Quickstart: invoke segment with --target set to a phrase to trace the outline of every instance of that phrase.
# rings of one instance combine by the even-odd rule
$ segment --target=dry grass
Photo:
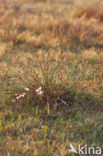
[[[96,21],[103,22],[103,2],[101,0],[91,1],[86,1],[78,0],[80,1],[76,1],[74,4],[74,9],[72,9],[71,14],[72,16],[82,18],[86,18],[86,20],[91,20],[95,22]]]
[[[30,156],[36,155],[41,156],[53,155],[60,156],[58,155],[65,156],[69,153],[69,146],[71,142],[76,148],[78,144],[85,144],[103,147],[102,142],[102,132],[103,124],[102,124],[103,87],[103,25],[102,17],[94,8],[94,13],[89,11],[87,16],[87,9],[93,10],[92,6],[97,5],[97,4],[88,2],[78,2],[42,1],[34,1],[36,2],[26,1],[20,1],[16,3],[10,1],[10,3],[1,4],[0,17],[0,95],[0,155],[4,156],[8,155],[13,156],[15,151],[15,156],[23,155]],[[22,12],[21,9],[26,4],[35,6],[36,12]],[[98,5],[102,5],[100,1]],[[97,20],[93,20],[94,17]]]
[[[85,10],[84,10],[83,14],[85,14],[85,17],[88,19],[92,18],[96,20],[98,20],[102,22],[103,22],[103,1],[99,0],[95,1],[97,2],[93,2],[95,3],[93,4]]]

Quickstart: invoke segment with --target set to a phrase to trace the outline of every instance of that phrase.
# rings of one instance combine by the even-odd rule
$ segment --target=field
[[[76,151],[80,143],[83,148],[86,144],[87,146],[100,147],[103,151],[103,4],[102,0],[96,1],[86,1],[80,0],[76,1],[66,0],[26,0],[10,1],[9,0],[0,2],[0,156],[66,156],[79,155],[81,154],[69,153],[71,143],[75,147]],[[87,155],[93,155],[93,152]]]

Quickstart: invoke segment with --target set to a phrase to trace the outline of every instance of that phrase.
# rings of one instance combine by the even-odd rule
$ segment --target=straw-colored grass
[[[103,117],[103,56],[103,31],[102,8],[102,2],[87,2],[82,1],[76,2],[47,0],[43,1],[36,1],[11,1],[0,4],[0,156],[23,156],[21,155],[30,156],[64,156],[68,155],[71,143],[76,148],[79,144],[97,146],[103,147],[102,141]],[[22,9],[26,4],[35,8],[35,13],[28,10],[22,12]],[[99,9],[96,10],[97,5]]]

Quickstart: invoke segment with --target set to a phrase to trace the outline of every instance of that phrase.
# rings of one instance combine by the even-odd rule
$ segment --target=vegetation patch
[[[103,81],[103,32],[102,7],[98,10],[95,9],[103,4],[99,1],[93,2],[55,1],[54,0],[50,1],[47,0],[43,1],[23,1],[16,1],[18,2],[11,1],[0,3],[1,10],[0,11],[0,96],[0,156],[20,156],[24,155],[29,156],[62,156],[73,155],[69,153],[71,144],[77,149],[79,144],[91,146],[95,147],[99,147],[103,150],[102,138],[103,134],[102,130],[103,128]],[[35,10],[30,11],[30,6],[35,6]],[[24,5],[25,11],[20,11]],[[29,10],[25,10],[29,6]]]

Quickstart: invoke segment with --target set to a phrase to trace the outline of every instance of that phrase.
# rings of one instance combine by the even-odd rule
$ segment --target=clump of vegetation
[[[59,1],[31,1],[19,1],[18,2],[10,1],[0,4],[1,9],[0,12],[0,95],[0,156],[8,155],[12,156],[15,152],[15,156],[22,155],[33,156],[46,155],[61,155],[65,156],[69,154],[70,144],[77,148],[78,144],[99,146],[103,149],[102,141],[103,117],[102,113],[103,109],[102,107],[103,103],[103,73],[102,69],[103,65],[103,30],[102,23],[103,25],[102,15],[90,6],[96,5],[101,5],[102,3],[98,1],[97,4],[86,2],[85,9],[84,8],[84,4],[81,0],[77,6],[77,2]],[[32,5],[32,10],[35,5],[35,13],[28,10],[24,12],[20,10],[26,5]],[[86,14],[82,17],[81,13]],[[94,11],[87,11],[88,9]],[[93,18],[98,19],[94,21]]]

